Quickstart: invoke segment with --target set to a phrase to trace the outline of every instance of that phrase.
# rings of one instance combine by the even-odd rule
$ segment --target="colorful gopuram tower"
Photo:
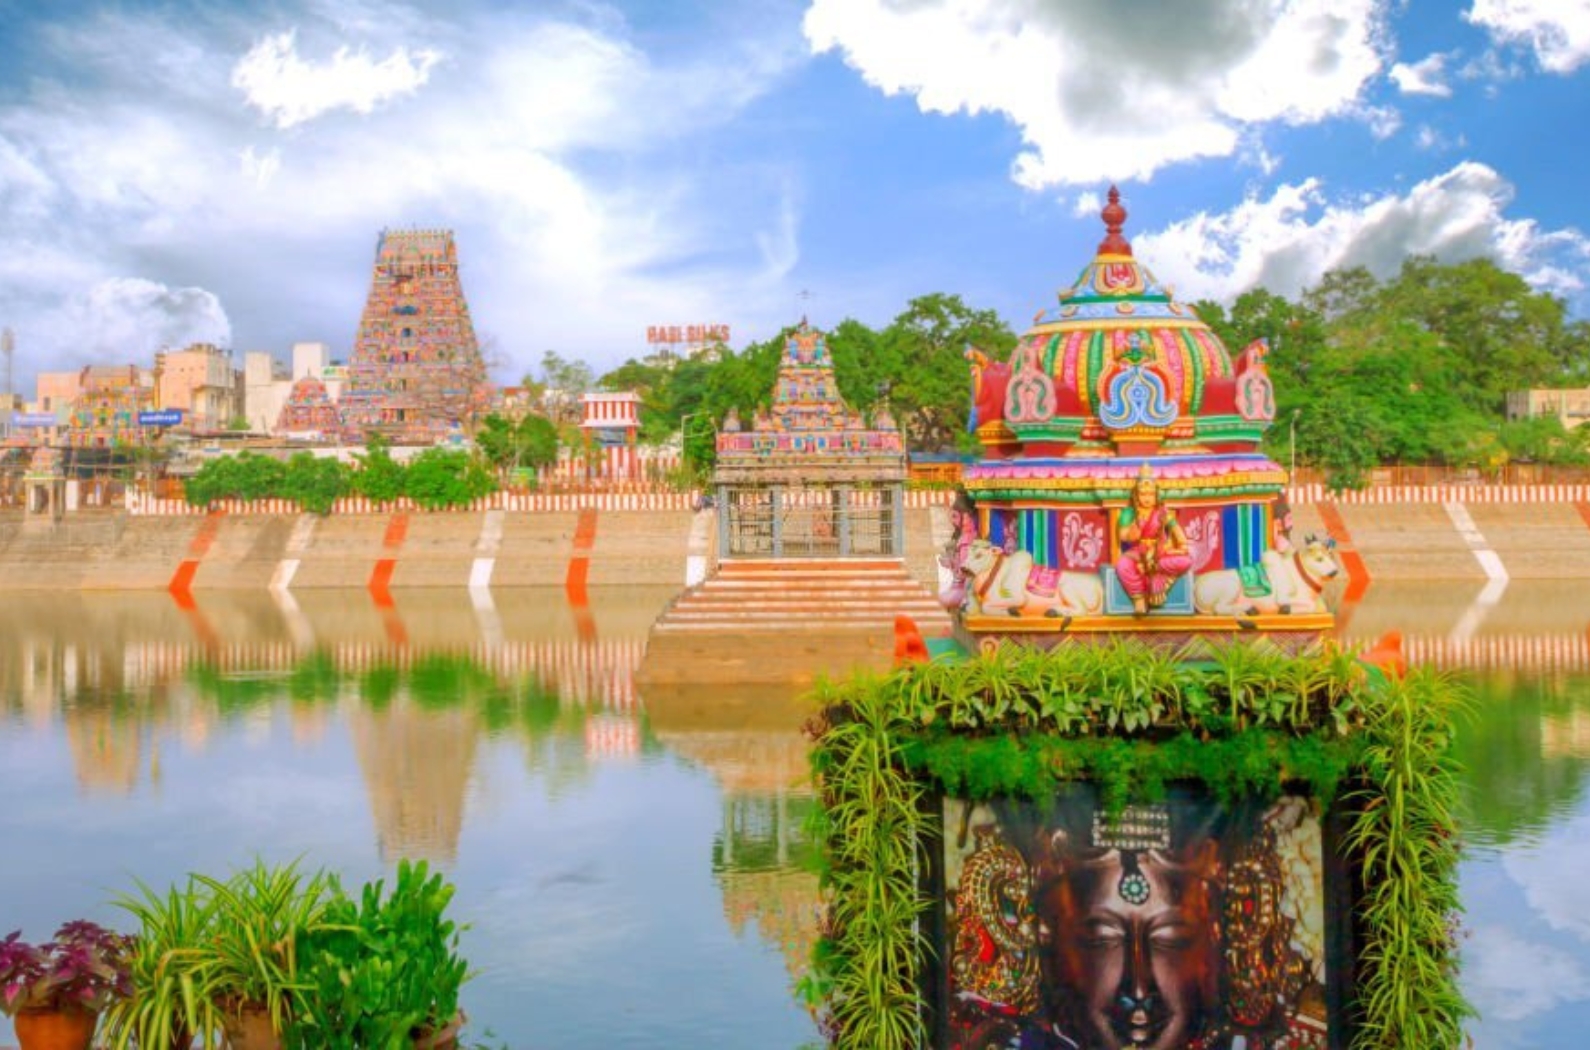
[[[959,609],[961,629],[979,646],[1010,638],[1044,646],[1068,637],[1130,634],[1176,647],[1195,637],[1262,632],[1283,645],[1306,646],[1334,624],[1320,592],[1340,568],[1329,542],[1292,536],[1284,470],[1260,451],[1260,440],[1276,414],[1262,339],[1232,358],[1218,336],[1136,259],[1122,229],[1127,213],[1113,187],[1102,213],[1107,232],[1095,255],[1055,306],[1040,313],[1006,362],[994,362],[972,347],[973,425],[984,455],[964,473],[965,494],[952,512],[958,535],[948,558],[956,578],[944,601]]]
[[[347,433],[356,440],[375,432],[399,443],[430,443],[460,429],[467,431],[491,407],[492,391],[461,285],[455,241],[449,230],[383,230],[378,240],[370,290],[356,339],[340,404]]]
[[[330,440],[340,435],[343,429],[342,415],[336,402],[332,399],[324,382],[315,376],[307,375],[298,379],[293,385],[279,415],[275,430],[276,434],[302,440]]]

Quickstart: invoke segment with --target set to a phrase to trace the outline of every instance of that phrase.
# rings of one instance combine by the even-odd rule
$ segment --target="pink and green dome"
[[[1003,420],[1017,443],[1041,455],[1141,450],[1230,452],[1254,449],[1275,413],[1260,343],[1234,361],[1219,337],[1140,262],[1120,230],[1127,214],[1114,187],[1101,214],[1108,233],[1073,285],[1059,292],[1057,305],[1038,314],[1011,356]]]

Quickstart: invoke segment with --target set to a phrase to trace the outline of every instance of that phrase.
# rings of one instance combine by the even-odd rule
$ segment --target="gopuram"
[[[748,429],[733,410],[726,419],[716,441],[717,461],[712,483],[720,514],[719,557],[903,557],[903,492],[906,468],[903,438],[885,406],[877,409],[871,426],[840,397],[825,336],[803,321],[787,338],[770,411],[757,410]]]
[[[460,281],[456,247],[451,230],[386,230],[379,237],[369,294],[355,341],[340,405],[349,438],[356,440],[374,432],[398,443],[430,444],[468,426],[489,409],[493,395]]]
[[[924,635],[943,637],[951,632],[950,620],[928,589],[906,570],[904,490],[906,468],[903,438],[886,408],[875,409],[870,423],[840,397],[826,336],[803,321],[787,337],[769,407],[755,407],[747,421],[732,409],[719,429],[714,476],[716,550],[706,547],[707,529],[698,529],[701,560],[712,550],[715,567],[700,583],[680,594],[654,625],[639,677],[651,687],[710,681],[775,684],[890,663],[897,615],[911,617]]]
[[[278,417],[276,433],[291,439],[329,442],[338,438],[343,431],[343,419],[337,403],[331,397],[323,381],[310,374],[300,378],[294,383]]]
[[[1329,541],[1292,538],[1286,472],[1258,449],[1276,411],[1262,339],[1232,358],[1218,336],[1136,259],[1122,229],[1127,214],[1113,186],[1101,215],[1107,232],[1095,255],[1054,307],[1041,312],[1004,363],[968,347],[972,373],[972,424],[983,455],[964,472],[964,490],[951,513],[955,536],[945,559],[955,582],[942,596],[971,644],[985,648],[1006,637],[1045,647],[1067,637],[1135,635],[1150,643],[1178,646],[1194,637],[1262,632],[1289,649],[1312,643],[1334,624],[1320,593],[1340,567]]]

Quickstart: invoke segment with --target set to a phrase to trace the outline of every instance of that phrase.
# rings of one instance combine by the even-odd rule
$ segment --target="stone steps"
[[[818,559],[782,561],[760,560],[724,562],[713,576],[679,596],[656,625],[657,633],[754,634],[892,631],[896,615],[911,616],[926,635],[948,635],[952,623],[933,595],[907,572],[902,561]]]

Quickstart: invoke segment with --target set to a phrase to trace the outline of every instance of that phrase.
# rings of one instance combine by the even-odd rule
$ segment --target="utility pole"
[[[3,356],[4,388],[0,395],[0,432],[0,438],[8,438],[12,436],[14,413],[13,362],[15,341],[13,331],[6,326],[0,333],[0,356]]]

